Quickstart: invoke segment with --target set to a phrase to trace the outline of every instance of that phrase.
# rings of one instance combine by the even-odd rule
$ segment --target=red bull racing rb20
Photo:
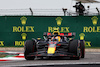
[[[32,40],[26,40],[24,47],[24,56],[26,60],[34,60],[36,56],[37,57],[41,57],[39,58],[48,57],[70,57],[70,59],[75,59],[79,60],[80,58],[84,58],[85,56],[85,47],[84,43],[85,44],[83,40],[77,40],[73,39],[75,38],[75,33],[59,33],[58,31],[54,31],[53,33],[44,32],[43,36],[44,38],[44,40],[43,40],[40,38],[35,39],[33,37]]]

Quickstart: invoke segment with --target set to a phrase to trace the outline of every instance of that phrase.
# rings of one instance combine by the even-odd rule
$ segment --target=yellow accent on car
[[[37,38],[37,40],[40,40],[42,38]]]
[[[54,54],[55,52],[55,47],[49,47],[48,50],[48,52],[46,53],[50,54]]]

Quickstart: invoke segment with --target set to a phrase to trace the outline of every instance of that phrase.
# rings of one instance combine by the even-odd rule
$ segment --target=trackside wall
[[[74,17],[70,16],[0,16],[0,47],[4,47],[5,46],[10,47],[8,46],[19,47],[24,46],[25,39],[26,40],[28,40],[32,38],[43,38],[43,32],[53,32],[54,30],[54,28],[59,28],[59,31],[63,33],[74,32],[76,32],[76,39],[85,40],[85,46],[90,47],[100,47],[100,42],[99,44],[100,38],[100,16],[72,16]]]

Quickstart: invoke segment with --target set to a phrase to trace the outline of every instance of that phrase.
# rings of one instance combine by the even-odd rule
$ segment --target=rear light
[[[51,33],[47,33],[48,36],[52,34]]]
[[[64,33],[60,33],[60,36],[64,36]]]
[[[61,44],[57,44],[57,46],[61,46]]]
[[[49,45],[48,43],[47,45]]]
[[[72,36],[72,33],[68,33],[68,36]]]

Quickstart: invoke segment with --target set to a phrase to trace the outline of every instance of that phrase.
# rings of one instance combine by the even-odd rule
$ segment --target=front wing
[[[66,52],[58,52],[60,53],[55,52],[54,54],[48,54],[46,50],[46,53],[45,51],[42,51],[38,52],[31,53],[28,55],[26,55],[30,57],[31,56],[44,57],[50,57],[48,56],[54,57],[58,56],[67,57],[78,57],[78,56],[72,53]]]

